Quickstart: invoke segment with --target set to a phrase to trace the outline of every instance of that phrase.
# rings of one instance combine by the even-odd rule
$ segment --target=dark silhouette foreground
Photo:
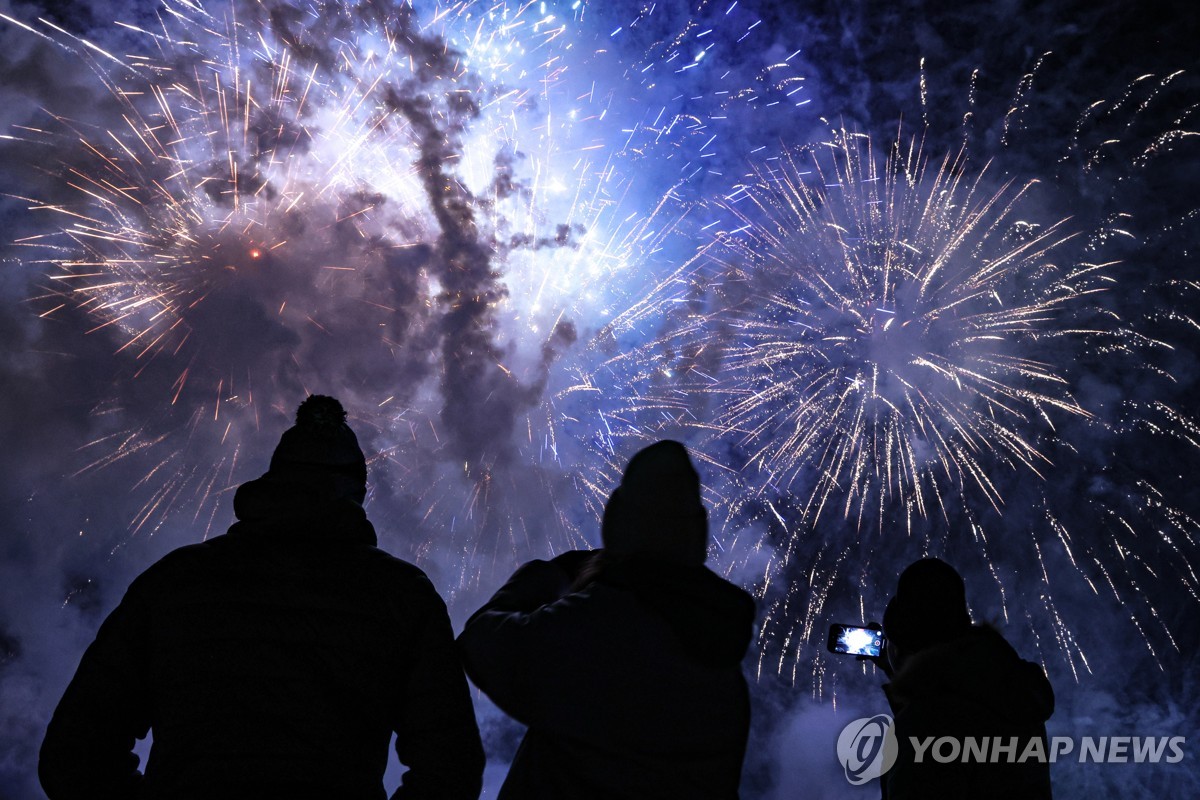
[[[390,736],[395,732],[398,757],[409,768],[394,798],[477,798],[484,759],[469,694],[444,604],[422,571],[377,549],[375,533],[362,508],[366,487],[366,464],[340,405],[330,398],[311,397],[299,408],[296,425],[285,433],[264,476],[239,487],[234,502],[238,522],[225,535],[172,552],[136,579],[88,649],[49,726],[38,771],[50,800],[78,798],[246,798],[319,797],[349,800],[386,797],[382,782]],[[130,749],[152,729],[154,738],[144,778]]]
[[[984,798],[1038,800],[1051,798],[1049,764],[1031,758],[1016,764],[1032,740],[1040,740],[1043,753],[1048,753],[1045,724],[1054,709],[1054,693],[1041,665],[1023,660],[993,627],[971,624],[962,577],[949,565],[937,559],[924,559],[909,566],[900,577],[896,594],[887,606],[883,626],[887,640],[884,665],[892,680],[883,687],[892,709],[899,752],[894,767],[883,775],[884,800],[912,800],[916,798]],[[978,763],[974,760],[938,763],[927,749],[918,764],[911,736],[922,742],[946,736],[1017,740],[1011,759],[1002,751],[999,763]]]
[[[540,798],[555,800],[687,798],[736,798],[749,725],[748,691],[740,666],[752,634],[754,604],[749,595],[706,569],[707,523],[699,492],[699,479],[682,444],[661,441],[635,455],[607,505],[603,525],[604,551],[567,553],[553,560],[526,563],[467,624],[459,639],[470,677],[500,708],[529,727],[500,793],[501,800]]]

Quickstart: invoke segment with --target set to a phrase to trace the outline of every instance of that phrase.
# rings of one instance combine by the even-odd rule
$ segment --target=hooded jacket
[[[1017,763],[1032,740],[1040,740],[1042,753],[1048,753],[1045,724],[1053,712],[1055,695],[1041,666],[1021,659],[997,631],[989,626],[975,626],[958,638],[919,651],[904,662],[891,683],[883,686],[893,712],[898,749],[896,764],[883,777],[885,800],[909,800],[931,798],[984,798],[1038,800],[1051,797],[1049,764],[1032,757]],[[998,738],[1006,746],[1015,739],[1015,748],[998,750],[1000,763],[981,763],[974,753],[945,764],[934,760],[932,746],[925,747],[921,762],[917,762],[913,738],[922,744],[944,736],[955,737],[961,744],[966,737],[989,738],[989,757]],[[950,745],[944,745],[942,755],[950,754]]]
[[[223,536],[173,551],[137,578],[90,645],[47,730],[39,770],[50,800],[78,798],[221,798],[325,797],[349,800],[386,797],[382,781],[393,731],[400,760],[409,768],[394,798],[476,798],[480,789],[483,755],[469,695],[444,604],[422,571],[377,549],[375,533],[361,506],[321,481],[282,480],[269,474],[240,488],[234,501],[238,522]],[[143,778],[131,747],[152,728],[154,741]]]
[[[523,566],[469,622],[459,638],[469,676],[501,709],[529,727],[499,796],[501,800],[558,799],[736,798],[749,727],[748,692],[739,664],[752,636],[754,604],[749,595],[701,566],[674,563],[635,555],[604,566],[582,590],[570,591],[568,573],[553,562],[535,561]]]

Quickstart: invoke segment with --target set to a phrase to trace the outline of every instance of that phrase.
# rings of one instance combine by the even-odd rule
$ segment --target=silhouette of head
[[[605,508],[601,535],[606,552],[616,556],[647,555],[665,560],[689,564],[703,564],[707,553],[707,515],[701,500],[699,477],[684,446],[676,441],[663,440],[641,450],[629,461],[619,487],[614,490]]]
[[[346,412],[336,398],[320,395],[311,395],[299,405],[296,415],[296,424],[284,433],[272,456],[268,474],[277,479],[291,482],[314,483],[318,482],[333,489],[335,494],[362,504],[366,493],[366,462],[354,433],[346,423]]]
[[[967,631],[971,624],[965,597],[965,585],[961,576],[947,563],[934,557],[915,562],[905,569],[899,579],[896,594],[888,604],[884,617],[884,629],[889,641],[905,654],[913,654],[934,645],[953,640]]]

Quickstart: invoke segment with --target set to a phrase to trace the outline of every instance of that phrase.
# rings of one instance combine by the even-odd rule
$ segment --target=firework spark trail
[[[275,261],[296,261],[296,248],[288,249],[288,234],[302,235],[306,220],[295,210],[306,194],[321,203],[305,216],[320,217],[332,240],[362,233],[351,220],[375,210],[373,202],[383,202],[339,169],[340,160],[323,170],[321,157],[296,166],[320,136],[331,139],[333,152],[362,153],[364,119],[346,121],[351,110],[363,103],[359,85],[341,96],[332,85],[323,88],[330,125],[307,123],[304,108],[317,72],[302,76],[292,71],[289,58],[259,60],[271,73],[265,81],[239,83],[239,63],[208,60],[188,71],[179,66],[191,53],[188,49],[160,62],[134,59],[147,78],[138,91],[113,88],[129,129],[103,131],[95,142],[81,136],[81,144],[96,157],[95,172],[75,163],[64,165],[86,208],[90,202],[95,216],[66,226],[55,238],[67,237],[87,253],[83,260],[54,259],[63,273],[51,277],[69,284],[79,304],[102,320],[94,330],[117,324],[130,336],[121,348],[138,345],[137,358],[151,360],[162,352],[177,354],[195,327],[188,318],[231,273],[248,281],[237,289],[270,293],[264,299],[286,314],[288,301]],[[228,52],[248,34],[231,21],[225,34],[207,30]],[[419,186],[400,161],[400,172],[392,168],[381,183],[409,184],[409,200]],[[385,152],[401,144],[393,138],[373,149],[372,167],[390,162]],[[301,264],[310,269],[343,270],[336,261],[331,264]],[[303,306],[300,319],[322,327]],[[43,209],[80,217],[63,205]],[[363,249],[344,260],[370,253]]]
[[[429,354],[442,339],[451,368],[461,366],[460,350],[474,358],[475,368],[506,376],[491,338],[490,306],[503,291],[490,267],[488,231],[460,230],[437,191],[457,187],[460,213],[478,200],[442,167],[464,157],[461,135],[486,93],[442,39],[418,32],[410,12],[354,20],[366,30],[291,28],[300,9],[275,4],[265,21],[234,5],[220,18],[195,8],[165,6],[161,35],[130,25],[159,52],[151,56],[130,56],[117,77],[93,63],[120,109],[121,127],[96,130],[59,118],[61,129],[74,128],[60,172],[76,196],[70,204],[30,202],[34,211],[66,219],[60,230],[25,238],[20,244],[40,250],[49,269],[45,317],[81,310],[94,318],[88,332],[117,339],[114,356],[133,359],[133,375],[147,382],[157,359],[177,368],[165,400],[186,407],[216,402],[209,414],[223,440],[259,423],[259,405],[282,410],[285,399],[317,381],[356,386],[369,398],[375,386],[396,404],[368,423],[381,433],[424,413],[409,406],[427,403],[420,383],[433,369]],[[138,483],[154,491],[131,521],[136,532],[155,515],[157,528],[177,505],[209,504],[221,491],[189,463],[208,449],[197,412],[188,424],[168,434],[129,430],[135,441],[93,461],[98,469],[152,447],[173,447]],[[450,106],[403,115],[409,97],[444,97]],[[571,331],[564,323],[543,346],[543,358],[552,359]],[[441,447],[434,427],[419,425],[418,452]],[[248,376],[268,386],[255,403]],[[464,303],[477,306],[464,320],[453,315]],[[46,133],[48,146],[66,137]],[[451,283],[466,266],[466,282]],[[168,445],[180,432],[186,445]],[[438,235],[452,243],[438,251]],[[492,162],[482,149],[471,157]]]
[[[751,285],[752,316],[741,320],[735,308],[727,325],[737,329],[737,338],[726,350],[722,380],[710,390],[724,395],[717,424],[749,451],[751,464],[771,474],[768,485],[786,491],[807,475],[819,475],[806,509],[815,524],[833,494],[844,494],[843,514],[861,517],[875,506],[882,512],[893,501],[924,517],[947,490],[936,485],[935,472],[955,487],[974,486],[996,507],[1003,502],[990,476],[997,466],[1019,464],[1036,472],[1047,461],[1030,435],[1031,421],[1056,411],[1085,415],[1054,366],[1032,357],[1040,340],[1057,335],[1055,316],[1065,303],[1078,303],[1101,285],[1092,265],[1063,269],[1052,264],[1053,251],[1067,239],[1061,221],[1036,230],[1016,216],[1027,187],[986,192],[985,171],[967,179],[961,160],[945,160],[931,176],[918,149],[893,150],[881,171],[868,147],[844,135],[824,162],[819,152],[814,159],[815,187],[803,180],[794,161],[761,177],[760,186],[746,191],[754,210],[730,209],[744,227],[740,235],[725,237],[713,259]]]
[[[708,287],[710,310],[687,314],[661,338],[620,359],[654,365],[657,350],[691,354],[676,364],[647,369],[675,379],[658,392],[641,391],[643,409],[684,408],[689,393],[707,395],[713,416],[694,414],[708,434],[746,449],[749,468],[762,474],[758,492],[800,491],[811,475],[819,476],[806,504],[806,517],[815,523],[834,494],[843,494],[843,515],[862,517],[872,506],[898,505],[924,517],[947,489],[938,485],[938,474],[953,486],[978,488],[993,507],[1003,502],[988,473],[998,464],[1038,470],[1048,464],[1029,429],[1053,411],[1086,416],[1054,365],[1034,357],[1047,340],[1064,334],[1057,322],[1065,305],[1078,304],[1106,285],[1099,266],[1061,267],[1052,262],[1054,250],[1070,239],[1062,221],[1040,227],[1017,217],[1029,185],[987,193],[985,171],[971,179],[960,157],[929,170],[918,148],[893,149],[882,169],[874,163],[869,143],[844,133],[835,144],[815,150],[811,182],[794,159],[757,174],[758,183],[736,189],[725,202],[730,227],[648,300],[613,323],[629,326],[667,306],[684,304],[701,282]],[[697,361],[705,353],[720,372]]]

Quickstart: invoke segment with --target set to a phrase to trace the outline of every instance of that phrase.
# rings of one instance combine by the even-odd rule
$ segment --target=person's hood
[[[304,479],[283,479],[269,472],[261,477],[241,485],[234,496],[234,509],[238,522],[230,530],[230,534],[280,537],[300,541],[333,541],[362,544],[377,545],[376,534],[362,507],[339,492],[337,488],[317,475]]]
[[[752,638],[756,609],[754,600],[749,594],[700,565],[686,565],[645,557],[631,557],[606,565],[597,577],[599,583],[632,591],[637,600],[662,616],[679,639],[685,652],[699,663],[711,667],[731,667],[741,662]]]
[[[1054,710],[1053,690],[1041,666],[1022,659],[994,628],[980,625],[974,627],[957,639],[922,650],[905,663],[886,689],[895,706],[903,707],[913,700],[930,698],[942,703],[966,702],[987,709],[995,718],[1019,723],[1046,722]]]
[[[686,448],[678,442],[664,439],[641,450],[631,458],[623,474],[620,486],[613,491],[605,505],[601,529],[604,550],[615,558],[646,557],[692,565],[701,565],[706,561],[708,540],[707,514],[701,499],[700,479]]]

